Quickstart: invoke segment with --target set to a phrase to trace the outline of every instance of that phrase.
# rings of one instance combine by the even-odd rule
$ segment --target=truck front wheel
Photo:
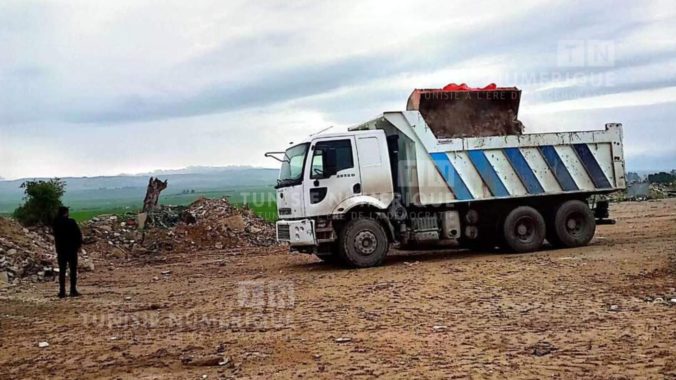
[[[507,216],[504,222],[503,227],[504,240],[507,246],[516,252],[529,252],[538,250],[542,245],[544,241],[546,230],[545,221],[541,214],[533,208],[528,206],[520,206],[512,210]]]
[[[578,200],[571,200],[562,204],[556,212],[554,219],[554,231],[557,239],[561,246],[569,248],[583,246],[589,243],[595,233],[596,223],[592,212],[586,203]]]
[[[387,253],[389,246],[389,242],[384,229],[376,220],[369,218],[360,218],[350,220],[341,230],[339,236],[339,252],[346,264],[358,268],[377,266],[381,264]]]

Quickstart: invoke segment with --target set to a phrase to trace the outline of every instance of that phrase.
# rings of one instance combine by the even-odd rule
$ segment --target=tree
[[[168,180],[162,181],[157,178],[150,177],[145,198],[144,200],[142,212],[148,212],[154,209],[158,204],[160,192],[167,188],[168,184]]]
[[[58,178],[54,178],[46,181],[42,180],[26,181],[20,186],[24,191],[24,203],[14,211],[13,215],[23,226],[32,226],[40,224],[46,225],[50,225],[55,217],[59,207],[62,206],[61,198],[65,192],[65,182]]]
[[[669,184],[675,181],[676,181],[676,176],[670,174],[666,172],[661,172],[657,173],[651,174],[648,177],[648,181],[651,183],[665,184]]]

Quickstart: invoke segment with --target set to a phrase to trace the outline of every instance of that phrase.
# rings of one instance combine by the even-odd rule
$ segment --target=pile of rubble
[[[52,242],[44,238],[40,233],[24,228],[14,220],[0,217],[0,286],[17,282],[24,277],[28,277],[35,282],[54,275],[54,266],[56,259]]]
[[[54,240],[51,229],[47,227],[33,227],[29,229],[23,227],[16,221],[6,218],[0,218],[0,287],[9,284],[16,284],[24,278],[34,282],[41,281],[51,281],[55,279],[59,271],[54,248]],[[84,271],[94,271],[94,262],[88,255],[87,251],[83,249],[80,253],[80,258],[78,262],[78,269]]]
[[[275,244],[276,236],[274,226],[270,223],[259,217],[250,209],[246,207],[240,208],[231,205],[227,198],[215,199],[200,198],[188,207],[182,219],[173,230],[173,238],[182,249],[218,249],[248,246],[268,246]]]
[[[189,251],[234,248],[248,246],[268,246],[275,243],[275,230],[272,224],[255,215],[253,211],[245,207],[239,208],[232,205],[227,198],[215,199],[200,198],[189,206],[161,206],[147,214],[103,215],[92,219],[84,225],[83,231],[88,249],[119,258],[126,257],[130,254],[142,254],[152,252],[175,251]]]
[[[142,238],[142,234],[138,231],[136,214],[128,213],[122,216],[112,215],[102,215],[95,217],[84,223],[82,227],[83,237],[83,242],[87,249],[93,252],[117,258],[126,258],[128,253],[132,251]]]

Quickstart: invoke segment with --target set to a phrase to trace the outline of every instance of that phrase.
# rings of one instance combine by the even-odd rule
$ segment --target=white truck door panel
[[[362,193],[378,199],[387,205],[393,200],[393,184],[386,138],[384,132],[380,135],[360,136],[356,135],[356,143],[359,160],[359,165],[361,176]]]
[[[353,136],[322,140],[320,139],[313,142],[309,153],[303,182],[304,190],[305,210],[307,216],[330,215],[337,205],[348,198],[361,193],[361,179],[358,158],[356,152],[355,140]],[[331,148],[336,149],[337,173],[327,178],[323,178],[321,171],[323,157],[318,152],[325,148]]]

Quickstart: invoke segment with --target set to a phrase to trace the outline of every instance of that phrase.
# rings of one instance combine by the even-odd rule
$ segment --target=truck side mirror
[[[328,178],[333,175],[337,174],[337,159],[336,152],[335,148],[330,148],[330,147],[323,150],[324,155],[323,162],[323,174],[324,178]]]

